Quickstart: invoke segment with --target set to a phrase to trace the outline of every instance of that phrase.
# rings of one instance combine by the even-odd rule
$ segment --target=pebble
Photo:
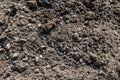
[[[35,68],[37,69],[34,69],[34,73],[37,73],[35,74],[39,73],[40,69],[39,71],[39,68]]]
[[[23,15],[19,15],[19,18],[22,19],[25,17]]]
[[[38,62],[39,61],[39,57],[37,56],[35,56],[35,61]]]
[[[41,58],[43,58],[43,56],[41,55],[38,56]]]
[[[26,62],[28,61],[28,57],[26,56],[27,57],[23,58],[23,61]]]
[[[25,6],[23,6],[23,11],[27,13],[29,12],[29,9]]]
[[[40,23],[39,22],[38,27],[41,27],[43,25]]]
[[[20,38],[20,41],[26,42],[27,40],[23,38]]]
[[[78,37],[79,37],[79,34],[78,33],[74,33],[73,36]]]
[[[24,44],[28,41],[25,39],[21,38],[16,42],[23,44]]]
[[[11,56],[12,59],[15,60],[19,57],[19,53],[17,52],[15,53]]]
[[[41,49],[45,50],[47,47],[45,45],[41,45]]]
[[[11,45],[9,44],[11,43],[7,43],[6,48],[9,49]]]
[[[48,48],[48,50],[47,48],[48,52],[53,53],[55,52],[55,49],[53,48]]]
[[[15,41],[19,41],[19,37],[14,37]]]
[[[119,35],[117,31],[114,31],[114,33],[117,37]]]

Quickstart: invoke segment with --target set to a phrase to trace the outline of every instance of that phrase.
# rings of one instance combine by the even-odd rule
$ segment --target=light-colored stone
[[[6,46],[7,50],[8,49],[11,47],[10,43],[7,43]]]

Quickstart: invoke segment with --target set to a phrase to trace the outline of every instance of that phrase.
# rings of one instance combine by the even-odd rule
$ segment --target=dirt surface
[[[120,80],[120,0],[0,0],[0,80]]]

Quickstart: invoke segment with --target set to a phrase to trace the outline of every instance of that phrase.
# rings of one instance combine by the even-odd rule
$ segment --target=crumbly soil
[[[120,0],[0,0],[0,80],[120,80]]]

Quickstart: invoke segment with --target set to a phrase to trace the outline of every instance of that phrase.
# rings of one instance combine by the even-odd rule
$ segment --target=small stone
[[[26,42],[26,39],[20,38],[20,41]]]
[[[43,25],[40,23],[39,22],[38,27],[41,27]]]
[[[27,13],[29,12],[29,9],[25,6],[23,6],[23,11]]]
[[[79,37],[79,34],[78,33],[74,33],[74,36]]]
[[[43,56],[41,55],[38,56],[41,58],[43,58]]]
[[[114,31],[114,33],[117,37],[119,35],[117,31]]]
[[[38,62],[39,61],[39,57],[37,56],[35,56],[35,61]]]
[[[33,25],[30,23],[28,23],[27,26],[30,27]]]
[[[23,15],[19,15],[19,18],[22,19],[25,17]]]
[[[6,48],[9,49],[10,47],[10,43],[7,43]]]
[[[47,48],[44,44],[43,46],[42,44],[41,49],[45,50]]]
[[[23,61],[26,62],[28,61],[28,57],[26,56],[27,57],[23,58]]]
[[[11,56],[13,60],[15,60],[19,57],[19,53],[17,53],[19,52],[15,53]]]
[[[47,48],[48,52],[53,53],[55,52],[54,48],[48,48],[48,50]]]
[[[35,68],[37,69],[34,69],[34,73],[37,73],[35,74],[39,73],[40,69],[39,71],[39,68]]]
[[[16,42],[21,43],[21,45],[23,45],[28,41],[25,39],[21,38]]]
[[[15,41],[19,41],[19,37],[14,37]]]

